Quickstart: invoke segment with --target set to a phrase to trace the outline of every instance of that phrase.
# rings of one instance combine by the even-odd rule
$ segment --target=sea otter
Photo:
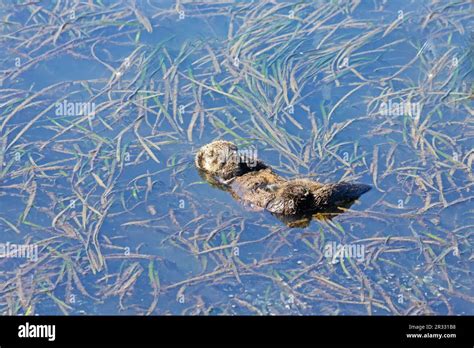
[[[195,159],[195,164],[203,178],[213,185],[230,192],[232,196],[254,209],[259,210],[267,210],[289,225],[294,224],[296,220],[298,226],[307,225],[313,215],[319,213],[331,216],[342,212],[341,208],[348,207],[363,194],[371,189],[370,185],[343,182],[327,184],[320,183],[307,179],[286,179],[277,174],[268,166],[258,159],[249,160],[240,156],[238,147],[230,141],[217,140],[198,149]]]

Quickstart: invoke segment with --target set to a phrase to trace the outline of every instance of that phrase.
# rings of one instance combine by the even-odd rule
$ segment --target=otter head
[[[241,159],[236,145],[229,141],[217,140],[200,148],[196,155],[195,160],[196,167],[200,170],[212,176],[226,181],[245,174],[249,172],[266,168],[264,164],[258,161],[253,164],[249,164]]]
[[[196,155],[195,162],[197,168],[213,176],[216,176],[225,180],[228,180],[235,176],[235,173],[239,171],[240,166],[238,161],[237,154],[238,149],[236,145],[227,141],[215,141],[200,148]]]

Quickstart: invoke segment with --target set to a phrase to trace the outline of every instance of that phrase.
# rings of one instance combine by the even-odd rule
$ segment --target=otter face
[[[212,175],[218,176],[226,180],[232,178],[239,169],[240,167],[237,154],[238,149],[236,145],[227,141],[216,141],[202,147],[196,155],[195,162],[197,168]]]
[[[246,158],[242,158],[241,154],[237,146],[231,142],[219,140],[206,145],[201,148],[196,155],[195,162],[198,169],[218,178],[226,181],[253,171],[259,171],[268,167],[257,159],[252,162],[248,162]]]

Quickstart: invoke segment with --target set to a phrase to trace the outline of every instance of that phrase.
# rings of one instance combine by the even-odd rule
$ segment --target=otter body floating
[[[372,189],[369,185],[345,182],[325,184],[306,179],[298,179],[288,180],[273,172],[271,168],[256,158],[254,161],[243,160],[239,155],[237,146],[231,142],[219,140],[201,147],[196,154],[195,163],[201,175],[210,183],[230,192],[233,196],[254,209],[264,209],[288,221],[287,217],[295,217],[327,212],[340,213],[339,207],[348,207],[363,194]]]

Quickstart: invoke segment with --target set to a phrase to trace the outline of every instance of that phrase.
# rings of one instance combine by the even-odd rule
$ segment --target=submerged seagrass
[[[231,142],[219,140],[201,147],[196,154],[195,163],[201,174],[208,182],[230,192],[232,196],[254,209],[264,209],[280,217],[283,221],[287,222],[289,217],[293,221],[292,217],[306,216],[321,213],[335,214],[340,212],[339,207],[348,207],[363,194],[371,189],[369,185],[357,183],[350,183],[344,182],[325,184],[306,179],[286,179],[277,174],[268,166],[259,160],[255,160],[251,163],[242,160],[238,153],[238,147]]]

